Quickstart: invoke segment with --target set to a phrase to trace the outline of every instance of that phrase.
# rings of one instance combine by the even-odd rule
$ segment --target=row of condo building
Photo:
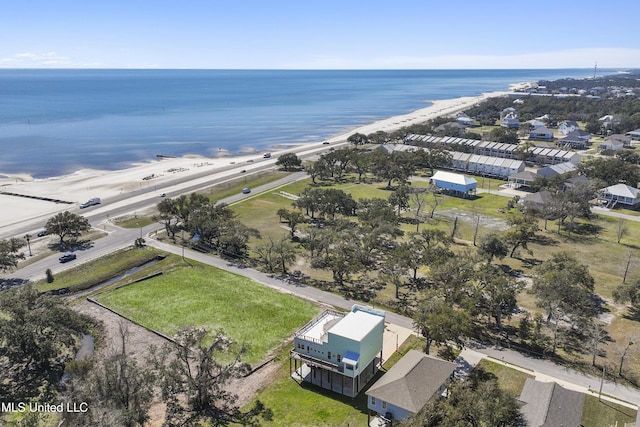
[[[442,146],[455,151],[471,152],[478,155],[510,159],[516,158],[519,145],[454,137],[426,135],[410,134],[404,140],[405,144],[416,145]],[[569,162],[576,164],[580,162],[581,156],[579,153],[570,151],[541,147],[530,147],[528,151],[532,162],[545,165]]]

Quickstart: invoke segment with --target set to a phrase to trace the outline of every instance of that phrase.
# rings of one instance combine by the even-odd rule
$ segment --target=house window
[[[382,401],[382,409],[386,409],[387,405],[386,401]]]
[[[375,397],[371,396],[371,405],[376,405],[376,401]]]
[[[341,356],[339,353],[337,356],[337,362],[340,362],[341,360]]]
[[[329,360],[330,358],[331,360],[331,354],[330,350],[327,354]]]

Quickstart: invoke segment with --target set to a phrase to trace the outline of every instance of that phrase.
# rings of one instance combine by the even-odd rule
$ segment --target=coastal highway
[[[62,207],[60,211],[67,210],[87,217],[92,224],[97,224],[107,219],[133,212],[142,211],[158,203],[158,196],[163,192],[169,197],[176,197],[180,195],[200,190],[211,186],[239,179],[257,172],[273,169],[279,155],[286,153],[296,153],[300,159],[307,160],[333,149],[348,145],[345,139],[331,139],[330,145],[318,144],[304,144],[272,153],[272,157],[265,159],[260,156],[250,163],[242,162],[231,164],[176,178],[172,180],[155,186],[151,186],[119,195],[102,199],[102,204],[84,209],[80,209],[74,205],[70,205],[66,208]],[[35,217],[16,218],[11,224],[0,224],[0,239],[15,237],[23,238],[25,234],[36,235],[38,231],[42,230],[44,223],[55,214],[49,213]]]
[[[57,253],[27,264],[17,270],[0,276],[0,283],[3,279],[18,283],[24,283],[30,280],[38,280],[45,277],[45,270],[50,269],[55,274],[83,263],[103,256],[132,245],[136,238],[148,235],[164,228],[160,223],[154,223],[142,228],[128,229],[115,226],[108,219],[136,211],[142,211],[158,203],[161,200],[156,194],[150,202],[146,197],[138,202],[128,203],[118,207],[113,207],[92,215],[87,214],[93,227],[106,233],[108,235],[90,242],[86,246],[73,250],[78,259],[62,264],[58,260],[62,253]],[[238,193],[220,201],[226,203],[231,203],[254,196],[263,192],[269,191],[307,177],[305,172],[296,172],[272,182],[253,188],[250,194]],[[197,190],[194,185],[188,185],[186,192],[191,192]],[[54,236],[49,236],[42,239],[49,239],[53,242],[58,238]],[[99,206],[94,207],[96,211]]]

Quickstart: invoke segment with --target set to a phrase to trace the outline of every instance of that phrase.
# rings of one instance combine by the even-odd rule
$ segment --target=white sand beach
[[[171,187],[172,181],[209,171],[213,175],[224,169],[226,174],[231,175],[245,168],[249,174],[258,164],[248,163],[247,160],[262,160],[262,151],[238,156],[205,157],[199,156],[188,156],[177,158],[164,158],[141,164],[123,170],[109,171],[83,169],[71,175],[45,179],[35,179],[25,175],[0,175],[0,232],[5,233],[18,223],[33,222],[35,228],[40,227],[53,214],[76,207],[80,204],[94,197],[104,199],[133,192],[142,189],[154,189],[159,194]],[[392,131],[409,125],[423,122],[444,115],[452,115],[491,97],[502,96],[510,92],[492,92],[478,96],[435,101],[428,107],[403,115],[395,116],[366,125],[335,136],[327,140],[334,146],[341,143],[346,145],[346,138],[356,132],[368,134],[378,131]],[[285,149],[273,149],[274,156],[270,161],[274,162],[277,155],[285,152],[326,148],[321,142],[298,144],[294,141]],[[57,203],[34,198],[20,197],[15,195],[54,199],[69,203]]]

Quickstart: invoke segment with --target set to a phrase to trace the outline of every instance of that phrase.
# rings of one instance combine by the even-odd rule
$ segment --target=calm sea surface
[[[513,83],[570,77],[579,78],[590,76],[591,71],[583,69],[551,70],[305,71],[229,70],[0,70],[0,173],[29,173],[38,178],[62,175],[85,167],[111,170],[123,168],[135,162],[155,159],[157,154],[181,156],[187,154],[214,155],[222,148],[236,154],[251,149],[259,150],[282,144],[318,141],[348,129],[394,115],[403,114],[429,105],[428,101],[475,95],[490,91],[505,90]]]

